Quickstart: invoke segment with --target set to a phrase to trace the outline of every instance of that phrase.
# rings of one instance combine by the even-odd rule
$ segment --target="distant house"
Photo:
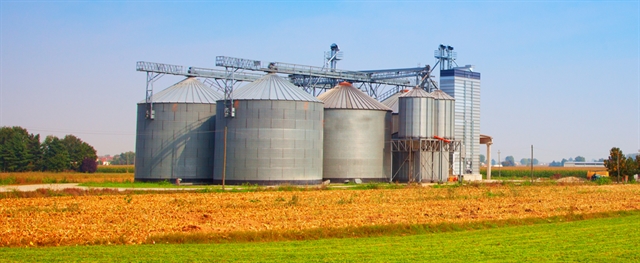
[[[599,168],[604,167],[604,162],[565,162],[563,166],[566,167],[597,167]]]
[[[101,165],[110,165],[110,164],[113,159],[113,157],[108,155],[104,156],[99,156],[97,162]]]

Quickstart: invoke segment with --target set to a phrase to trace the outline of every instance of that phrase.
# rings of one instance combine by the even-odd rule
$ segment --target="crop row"
[[[0,173],[0,185],[12,185],[35,184],[69,183],[100,182],[130,182],[134,180],[134,176],[133,173],[95,173],[91,174],[87,173],[71,172],[12,172],[10,173]]]
[[[583,168],[581,169],[568,169],[538,168],[534,168],[533,173],[534,178],[553,178],[554,176],[559,177],[575,177],[586,178],[588,170]],[[531,172],[530,168],[523,168],[519,167],[516,169],[492,168],[492,179],[496,179],[501,177],[506,178],[516,178],[529,177],[531,176]],[[481,169],[481,173],[486,179],[486,169]],[[604,170],[602,169],[596,169],[599,170]]]
[[[114,165],[104,166],[102,165],[97,167],[96,173],[134,173],[135,170],[133,165]]]

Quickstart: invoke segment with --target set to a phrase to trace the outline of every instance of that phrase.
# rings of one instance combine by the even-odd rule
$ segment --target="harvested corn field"
[[[584,214],[628,210],[640,210],[640,185],[572,186],[500,186],[473,186],[440,188],[420,187],[403,189],[345,190],[227,193],[192,193],[98,196],[31,198],[9,198],[0,200],[0,245],[5,246],[23,246],[122,243],[127,244],[152,243],[155,236],[178,233],[206,233],[224,236],[234,232],[287,231],[302,231],[312,229],[404,224],[408,225],[419,224],[458,223],[527,218],[541,218],[570,214]]]

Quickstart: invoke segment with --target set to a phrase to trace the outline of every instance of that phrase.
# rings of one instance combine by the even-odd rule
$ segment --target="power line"
[[[54,129],[46,128],[25,128],[29,131],[50,132],[73,134],[85,134],[106,135],[135,135],[135,133],[118,131],[79,131]]]

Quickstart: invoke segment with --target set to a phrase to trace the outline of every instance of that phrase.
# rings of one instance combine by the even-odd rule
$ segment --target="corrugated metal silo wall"
[[[153,107],[155,111],[155,120],[145,118],[147,104],[138,104],[136,142],[135,181],[152,181],[173,180],[180,177],[184,182],[194,182],[211,183],[213,179],[213,160],[215,116],[215,104],[162,103],[154,103]]]
[[[365,182],[372,181],[388,181],[390,173],[390,112],[377,110],[333,109],[325,109],[324,136],[324,157],[323,180],[330,180],[334,182],[341,182],[345,180],[361,179]]]
[[[391,130],[391,134],[397,133],[399,130],[399,115],[397,113],[393,113],[391,116],[392,123]]]
[[[399,138],[431,138],[433,135],[433,98],[409,97],[399,97],[399,127],[398,134]]]
[[[246,100],[235,100],[236,114],[234,118],[227,118],[223,117],[224,107],[220,101],[217,108],[217,122],[216,133],[214,181],[219,184],[222,180],[224,147],[224,127],[227,126],[227,160],[225,180],[225,184],[233,184],[252,183],[270,185],[287,183],[294,184],[320,184],[322,179],[323,133],[323,121],[324,111],[323,104],[318,102],[292,101]]]
[[[391,137],[392,139],[393,125],[393,112],[386,112],[385,119],[385,139],[384,158],[383,162],[384,170],[386,177],[385,179],[388,181],[390,180],[392,173],[392,142]]]

